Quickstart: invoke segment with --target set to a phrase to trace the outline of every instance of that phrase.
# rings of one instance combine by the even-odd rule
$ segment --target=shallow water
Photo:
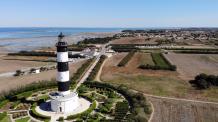
[[[121,30],[122,29],[114,28],[0,28],[0,47],[5,47],[3,48],[10,52],[15,52],[23,50],[32,50],[37,49],[43,47],[47,47],[54,46],[57,41],[57,35],[61,32],[63,32],[66,36],[65,40],[66,39],[69,44],[76,43],[86,38],[98,37],[101,35],[96,33],[99,32],[120,32]]]

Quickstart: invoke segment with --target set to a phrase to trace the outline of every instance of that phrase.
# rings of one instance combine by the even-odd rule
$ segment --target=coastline
[[[43,37],[22,38],[12,38],[0,39],[0,51],[1,53],[12,52],[18,52],[23,50],[28,51],[29,51],[42,48],[49,47],[53,47],[57,41],[57,37],[55,36],[45,36]],[[112,36],[118,32],[87,32],[83,33],[80,33],[67,36],[66,37],[66,41],[70,44],[74,44],[86,38],[90,38],[103,37]]]

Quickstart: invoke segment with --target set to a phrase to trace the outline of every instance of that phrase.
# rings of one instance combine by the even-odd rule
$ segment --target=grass
[[[15,120],[15,122],[29,122],[27,121],[31,118],[30,117],[27,117],[23,118]]]
[[[218,100],[218,88],[212,87],[206,90],[203,90],[203,96],[206,98],[210,101],[212,101],[217,102]]]
[[[180,97],[184,96],[187,92],[188,88],[188,86],[185,82],[181,81],[176,78],[167,77],[163,76],[152,76],[136,75],[132,75],[118,74],[111,80],[105,82],[108,82],[114,84],[123,84],[132,89],[146,93],[161,96],[175,96]]]
[[[26,92],[16,95],[18,99],[25,98],[26,98],[32,95],[33,91],[30,91]]]
[[[38,98],[39,99],[44,99],[46,100],[50,97],[48,95],[43,95]]]
[[[11,122],[9,116],[4,117],[1,121],[0,119],[0,122]]]
[[[4,100],[0,102],[0,108],[4,107],[9,101],[10,100]]]
[[[150,53],[139,53],[140,57],[139,63],[141,64],[139,65],[146,65],[147,64],[154,65],[154,62],[153,61]]]
[[[161,53],[153,53],[152,54],[151,53],[153,60],[155,64],[156,65],[161,67],[165,67],[168,68],[169,66],[167,62],[165,61],[161,55]]]

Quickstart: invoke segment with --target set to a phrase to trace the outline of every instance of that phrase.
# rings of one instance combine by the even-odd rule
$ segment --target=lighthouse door
[[[60,109],[60,112],[62,112],[62,107],[58,108]]]

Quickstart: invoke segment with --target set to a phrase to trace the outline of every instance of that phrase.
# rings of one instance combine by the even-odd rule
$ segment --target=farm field
[[[218,89],[216,88],[211,88],[203,91],[197,90],[193,87],[186,81],[180,78],[178,72],[169,71],[165,70],[149,70],[139,69],[138,66],[142,64],[149,64],[151,65],[155,63],[152,60],[151,55],[148,53],[141,53],[137,52],[125,67],[117,67],[117,65],[123,58],[127,53],[119,53],[107,59],[101,73],[101,78],[100,76],[101,81],[110,83],[115,84],[123,84],[127,86],[132,89],[148,94],[150,94],[160,96],[167,96],[181,98],[194,99],[206,101],[218,101]]]
[[[34,82],[48,80],[55,79],[56,77],[56,71],[57,73],[56,68],[55,70],[51,70],[39,73],[40,74],[27,75],[16,77],[0,78],[0,92],[9,90],[13,88],[17,88],[17,87],[29,84]],[[69,65],[70,75],[70,76],[74,76],[73,75],[77,70],[77,69],[81,67],[84,62],[85,64],[85,60],[82,61],[78,62],[77,62]]]
[[[218,118],[218,104],[214,104],[202,103],[188,101],[180,100],[163,99],[148,97],[148,98],[152,103],[154,108],[154,112],[153,119],[152,118],[151,122],[217,122]]]
[[[166,96],[176,96],[181,97],[179,96],[184,96],[184,93],[188,90],[189,84],[183,81],[177,77],[177,73],[176,72],[166,71],[142,70],[137,67],[142,64],[154,64],[151,57],[149,53],[136,53],[134,56],[125,67],[118,68],[116,65],[122,58],[122,57],[118,55],[124,55],[122,53],[114,56],[108,59],[105,64],[102,71],[101,80],[104,81],[115,84],[123,84],[128,86],[133,89],[146,93],[157,95]]]
[[[197,75],[201,73],[212,74],[217,75],[218,73],[218,55],[214,54],[180,54],[170,53],[164,56],[173,64],[177,65],[177,68],[180,75],[179,75],[182,79],[187,80],[191,80]]]

